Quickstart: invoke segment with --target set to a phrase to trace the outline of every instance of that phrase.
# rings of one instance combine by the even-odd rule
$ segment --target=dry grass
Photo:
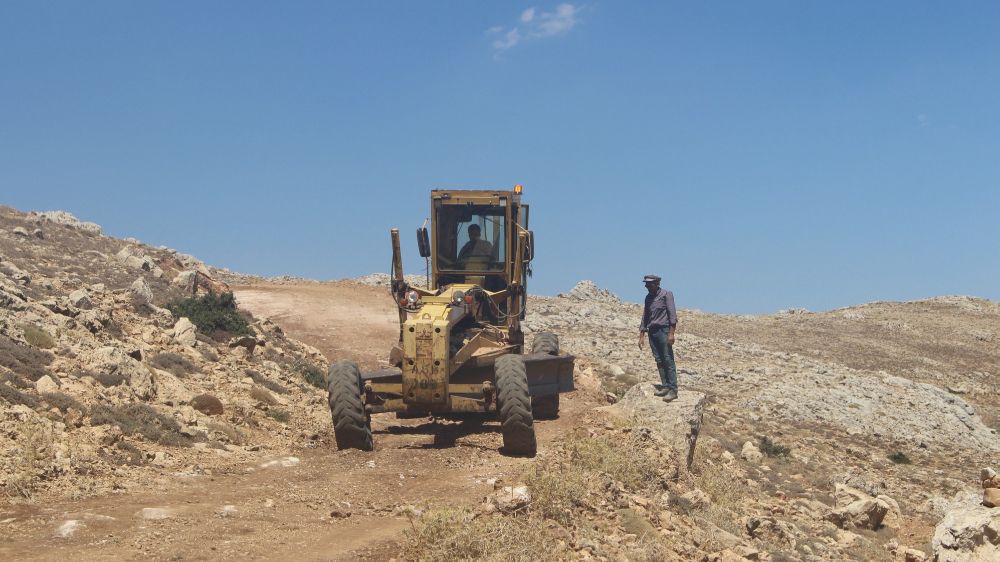
[[[277,394],[288,394],[289,390],[282,385],[272,380],[255,370],[249,369],[245,372],[254,382]]]
[[[179,378],[184,378],[192,374],[198,373],[202,372],[200,367],[188,358],[173,352],[162,352],[157,354],[150,359],[150,364],[159,369],[167,371],[173,374]]]
[[[523,477],[533,497],[531,509],[543,517],[566,523],[572,519],[574,510],[587,495],[591,487],[604,485],[607,481],[619,482],[630,491],[647,491],[661,486],[659,472],[663,466],[659,457],[648,453],[648,435],[641,431],[630,431],[623,436],[610,436],[592,437],[582,432],[571,434],[561,445],[561,455],[539,460]]]
[[[290,413],[286,410],[278,409],[269,409],[266,415],[270,418],[281,423],[287,423],[290,421],[291,417]]]
[[[138,403],[132,403],[119,406],[95,405],[91,411],[92,425],[117,425],[125,435],[141,435],[144,439],[164,445],[173,446],[188,447],[192,445],[192,441],[180,433],[180,426],[173,418],[159,413],[147,405]]]
[[[40,423],[29,421],[19,423],[16,429],[18,449],[14,459],[14,465],[12,473],[7,477],[6,491],[9,496],[18,496],[24,499],[31,500],[37,484],[44,476],[51,466],[54,454],[52,429]]]
[[[115,373],[101,372],[97,372],[89,370],[82,370],[77,373],[78,378],[89,377],[95,380],[104,387],[111,387],[120,385],[125,383],[125,379],[122,375]]]
[[[0,382],[7,383],[15,388],[24,389],[34,388],[32,384],[16,374],[12,372],[5,372],[0,375]]]
[[[48,373],[46,368],[53,361],[53,355],[49,352],[22,345],[8,337],[0,335],[0,365],[33,381],[37,380]]]
[[[53,337],[41,328],[32,324],[26,324],[21,326],[23,336],[28,344],[41,349],[50,349],[55,347],[56,343]]]
[[[270,406],[278,405],[278,400],[269,392],[263,388],[259,387],[253,387],[250,391],[250,397],[258,402]]]
[[[407,559],[436,562],[475,560],[511,562],[566,559],[565,555],[561,557],[553,551],[553,537],[547,532],[547,528],[533,517],[518,517],[496,516],[475,518],[473,513],[467,510],[443,509],[429,512],[416,520],[410,520],[413,526],[406,534],[409,540],[405,554]]]
[[[44,393],[41,395],[46,404],[50,407],[56,408],[61,412],[65,414],[71,407],[82,413],[86,413],[88,408],[72,397],[64,393],[58,392],[52,393]]]
[[[10,385],[0,383],[0,398],[12,405],[23,405],[33,409],[37,409],[41,403],[35,396],[24,393]]]
[[[213,438],[221,442],[227,442],[236,445],[240,445],[244,444],[245,440],[244,434],[237,428],[227,423],[213,420],[207,422],[207,427],[212,434]]]
[[[573,550],[557,548],[558,541],[572,542],[572,536],[585,537],[598,558],[638,560],[663,560],[670,554],[669,545],[657,534],[648,531],[655,528],[639,512],[620,510],[621,523],[612,518],[593,522],[586,517],[593,505],[604,504],[623,492],[644,495],[656,494],[665,487],[673,452],[644,429],[625,427],[607,435],[593,436],[584,431],[578,431],[566,437],[549,456],[538,458],[522,477],[533,497],[528,509],[505,515],[476,516],[472,512],[448,509],[430,511],[416,521],[408,535],[406,558],[420,560],[557,560],[578,558]],[[606,540],[620,524],[639,531],[632,533],[640,538],[612,546]]]
[[[705,492],[711,500],[711,504],[697,511],[700,515],[720,528],[739,537],[743,532],[743,526],[739,514],[743,512],[742,503],[758,494],[746,484],[745,480],[734,477],[732,471],[721,465],[706,462],[697,467],[698,473],[695,480],[695,486]]]

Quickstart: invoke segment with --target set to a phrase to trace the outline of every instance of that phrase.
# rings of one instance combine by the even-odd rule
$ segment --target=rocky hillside
[[[212,278],[210,270],[197,259],[166,248],[153,248],[132,240],[119,240],[103,235],[97,224],[81,222],[65,212],[25,213],[0,206],[0,487],[9,498],[28,498],[50,494],[80,496],[140,488],[159,470],[209,474],[261,449],[287,450],[295,442],[304,443],[329,421],[322,390],[325,360],[318,351],[285,336],[278,326],[231,309],[238,334],[216,326],[199,326],[165,308],[170,303],[204,303],[205,295],[226,293],[227,285]]]
[[[23,213],[0,206],[0,488],[4,493],[0,551],[13,558],[128,556],[162,558],[205,557],[204,544],[222,558],[272,558],[279,544],[300,558],[327,558],[334,546],[348,559],[401,557],[417,560],[837,560],[1000,560],[1000,414],[1000,303],[962,296],[900,303],[875,303],[822,313],[791,310],[768,316],[728,316],[681,309],[677,353],[681,394],[669,405],[652,395],[656,370],[649,351],[636,345],[641,307],[586,281],[557,297],[530,297],[525,326],[529,341],[543,330],[559,334],[562,351],[577,355],[576,392],[564,396],[561,418],[536,423],[541,445],[535,459],[501,457],[496,421],[398,420],[389,413],[372,416],[378,444],[375,452],[334,451],[323,387],[326,359],[319,350],[287,336],[285,329],[336,357],[377,365],[398,330],[384,287],[386,276],[377,274],[331,284],[285,277],[267,280],[209,267],[189,255],[103,235],[99,226],[62,213]],[[231,282],[260,319],[224,297]],[[110,494],[132,500],[111,510]]]
[[[711,535],[718,526],[737,537],[767,534],[755,547],[790,559],[918,559],[936,552],[941,560],[988,559],[1000,549],[995,529],[1000,523],[1000,510],[979,506],[992,485],[989,467],[1000,462],[1000,393],[996,393],[1000,364],[1000,303],[965,297],[945,297],[913,302],[870,304],[822,313],[788,310],[772,316],[727,316],[682,309],[676,350],[682,392],[708,396],[692,472],[694,489],[706,492],[692,511],[712,524],[695,525]],[[625,302],[589,282],[582,282],[564,295],[531,299],[527,325],[531,332],[553,331],[561,335],[563,350],[588,358],[612,402],[635,391],[635,384],[657,378],[649,349],[639,350],[636,342],[641,306]],[[964,554],[944,544],[959,534],[965,537]],[[657,425],[644,409],[634,423]],[[981,545],[986,558],[961,558]]]

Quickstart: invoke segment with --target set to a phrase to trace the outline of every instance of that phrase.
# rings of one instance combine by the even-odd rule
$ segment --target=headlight
[[[415,291],[411,290],[407,295],[407,300],[410,305],[415,305],[419,299],[419,294]]]
[[[465,293],[460,290],[455,290],[452,296],[453,305],[457,306],[461,305],[465,303]]]

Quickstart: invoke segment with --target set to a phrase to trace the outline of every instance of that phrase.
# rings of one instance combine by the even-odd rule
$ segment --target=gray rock
[[[195,346],[197,342],[196,333],[196,327],[190,320],[185,317],[181,317],[174,325],[173,334],[173,338],[176,343],[186,346],[191,347]]]
[[[70,293],[68,297],[70,302],[74,307],[85,310],[89,310],[93,307],[93,303],[87,290],[83,288],[81,288]]]
[[[980,506],[960,507],[949,511],[936,527],[932,542],[934,560],[940,562],[993,562],[1000,559],[1000,509]]]
[[[837,507],[824,517],[829,521],[844,529],[852,528],[875,530],[881,527],[886,516],[895,508],[895,514],[899,512],[898,504],[888,496],[873,497],[863,492],[841,484],[835,484],[835,495]]]
[[[48,375],[44,375],[35,382],[35,388],[38,393],[52,393],[59,392],[60,388],[57,382]]]
[[[665,403],[662,398],[654,396],[656,390],[652,383],[641,383],[632,387],[618,403],[604,408],[629,416],[635,416],[641,420],[666,441],[677,451],[684,466],[689,468],[692,462],[697,440],[702,424],[705,397],[703,393],[683,389],[679,392],[677,400]]]
[[[144,278],[139,277],[130,285],[129,294],[133,305],[137,308],[144,308],[148,307],[152,304],[153,296],[152,290]]]
[[[16,236],[20,236],[26,238],[31,237],[27,230],[23,227],[19,227],[13,228],[12,233]]]
[[[87,358],[87,364],[88,368],[122,376],[128,383],[134,394],[139,398],[147,400],[156,396],[156,387],[153,373],[141,363],[129,356],[126,352],[119,348],[110,346],[95,349]]]

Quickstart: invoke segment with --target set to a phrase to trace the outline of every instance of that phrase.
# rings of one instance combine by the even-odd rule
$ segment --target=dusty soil
[[[391,557],[410,524],[406,512],[415,508],[479,503],[493,488],[492,479],[512,478],[532,460],[501,456],[499,426],[493,420],[467,421],[397,420],[389,413],[373,416],[376,452],[337,451],[330,429],[304,440],[310,446],[277,454],[271,451],[244,465],[210,474],[192,475],[163,471],[147,490],[75,501],[56,501],[0,508],[1,535],[0,560],[124,559],[203,560],[207,559],[340,560]],[[396,319],[386,289],[352,284],[302,283],[257,285],[234,288],[239,303],[259,317],[270,317],[291,336],[319,348],[329,359],[351,358],[368,368],[377,366],[397,336]],[[560,435],[580,424],[601,396],[593,384],[564,397],[562,416],[557,420],[536,422],[541,452]],[[70,540],[59,536],[75,525]]]

